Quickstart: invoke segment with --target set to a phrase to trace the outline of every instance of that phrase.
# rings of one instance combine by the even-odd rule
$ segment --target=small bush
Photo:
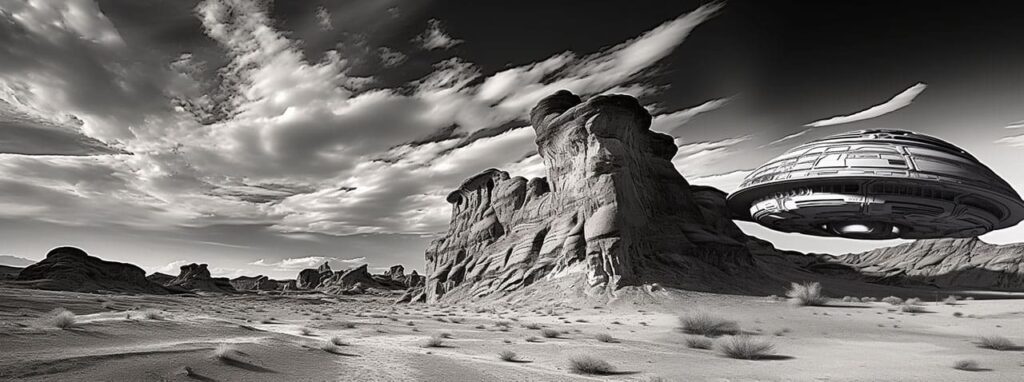
[[[902,312],[907,313],[923,313],[927,312],[925,308],[917,305],[908,304],[904,304],[900,308]]]
[[[1000,336],[983,336],[978,338],[978,347],[990,349],[1003,351],[1008,350],[1013,350],[1017,348],[1016,344],[1007,338]]]
[[[163,320],[164,316],[162,312],[158,310],[154,309],[148,309],[143,312],[143,316],[145,319],[154,320]]]
[[[541,332],[542,336],[546,338],[556,338],[560,337],[561,333],[559,331],[552,329],[542,329]]]
[[[800,283],[792,283],[790,288],[786,293],[793,303],[800,306],[821,306],[826,304],[828,300],[821,292],[821,286],[819,282]]]
[[[347,321],[341,321],[339,323],[342,328],[348,329],[352,329],[356,327],[356,323],[355,322]]]
[[[498,353],[499,360],[500,359],[507,362],[514,362],[518,361],[518,356],[515,352],[508,350],[504,350]]]
[[[974,360],[968,360],[960,360],[956,361],[953,367],[954,369],[966,371],[976,371],[980,370],[980,366],[978,362]]]
[[[878,301],[877,298],[873,297],[862,297],[861,300],[861,302],[874,302]]]
[[[307,327],[303,327],[299,329],[300,333],[304,336],[310,336],[313,334],[313,330],[310,328]]]
[[[902,298],[894,296],[890,296],[883,298],[881,301],[895,306],[900,305],[904,302]]]
[[[746,335],[741,335],[726,339],[720,342],[719,349],[722,354],[728,357],[738,359],[760,359],[774,354],[774,345],[766,341]]]
[[[437,336],[444,339],[448,339],[452,337],[450,333],[446,332],[441,332],[443,333],[439,333]]]
[[[69,329],[75,326],[77,319],[75,314],[63,308],[59,308],[54,311],[54,316],[52,319],[52,324],[57,328],[64,330]]]
[[[595,335],[595,339],[600,342],[609,343],[616,343],[619,341],[609,334],[608,334],[603,333]]]
[[[740,331],[739,325],[734,321],[727,320],[710,314],[705,312],[697,312],[692,314],[680,317],[679,320],[681,325],[679,329],[685,333],[690,334],[709,336],[732,335],[739,333]]]
[[[954,311],[953,316],[959,318],[963,316],[963,313],[959,312],[955,312]]]
[[[569,366],[571,371],[578,374],[607,375],[614,372],[614,367],[607,362],[590,356],[581,355],[579,356],[575,356],[569,359]]]
[[[686,346],[690,348],[701,349],[711,349],[713,345],[713,341],[711,339],[704,337],[688,337],[685,341]]]
[[[535,323],[530,323],[522,325],[524,328],[534,330],[538,330],[542,328],[543,327],[539,324]]]
[[[955,297],[957,296],[949,295],[943,302],[944,304],[949,305],[957,305],[958,303],[958,299]]]
[[[337,346],[347,346],[349,345],[342,336],[334,336],[330,339],[330,343]]]
[[[442,347],[444,342],[442,337],[437,336],[433,336],[429,338],[424,342],[423,347],[429,348]]]
[[[214,356],[219,360],[226,363],[235,363],[242,362],[241,353],[229,344],[220,344],[214,351]]]
[[[919,298],[918,298],[914,297],[916,298],[911,298],[907,299],[904,303],[906,305],[920,305],[922,304],[922,300]]]
[[[540,342],[540,340],[538,337],[534,336],[530,336],[525,339],[526,342],[535,343]]]

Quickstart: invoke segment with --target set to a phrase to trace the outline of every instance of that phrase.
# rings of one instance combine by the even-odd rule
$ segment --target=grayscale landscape
[[[396,1],[0,1],[0,381],[1019,381],[1024,373],[1024,177],[1018,169],[1024,123],[1018,38],[1024,31],[1010,10],[990,3],[976,9],[919,2],[745,2],[493,4]]]

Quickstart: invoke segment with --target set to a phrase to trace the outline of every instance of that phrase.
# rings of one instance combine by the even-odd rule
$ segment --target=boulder
[[[762,289],[768,278],[756,266],[742,234],[722,207],[701,197],[705,189],[691,187],[670,162],[677,150],[672,137],[649,130],[651,117],[635,98],[623,95],[597,96],[585,102],[564,90],[542,100],[530,113],[539,153],[547,169],[548,177],[526,180],[492,168],[468,179],[446,197],[453,209],[448,231],[430,244],[426,252],[427,269],[425,292],[427,301],[474,299],[523,289],[540,280],[565,280],[554,285],[612,297],[619,288],[657,283],[662,286],[717,292],[749,292]]]
[[[404,268],[402,265],[395,265],[391,267],[390,266],[389,270],[385,271],[384,276],[385,276],[397,281],[403,281],[403,283],[405,279]]]
[[[22,284],[42,289],[83,292],[106,292],[168,294],[167,289],[147,279],[144,271],[136,265],[107,261],[89,255],[83,250],[72,247],[60,247],[51,250],[43,260],[21,270],[16,279]]]
[[[317,287],[322,283],[321,274],[317,269],[308,268],[301,270],[296,279],[296,285],[295,285],[297,289],[312,289]]]
[[[237,292],[231,284],[229,279],[225,278],[213,278],[209,272],[207,264],[199,264],[194,263],[181,266],[179,275],[164,284],[165,287],[181,289],[191,291],[222,292]]]

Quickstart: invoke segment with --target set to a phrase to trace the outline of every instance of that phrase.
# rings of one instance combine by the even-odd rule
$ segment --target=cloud
[[[753,170],[738,170],[724,173],[712,174],[688,179],[689,183],[693,185],[700,185],[711,186],[728,193],[736,191],[746,176],[750,174]]]
[[[429,19],[427,28],[424,32],[413,39],[413,42],[418,44],[422,48],[427,50],[446,49],[450,48],[462,43],[463,40],[456,39],[447,34],[444,30],[441,21],[437,19]]]
[[[180,267],[193,263],[185,260],[176,260],[158,268],[153,271],[170,275],[178,275],[180,272]]]
[[[408,57],[404,54],[398,51],[393,50],[387,47],[379,47],[378,51],[382,65],[386,68],[392,68],[400,65],[406,61]]]
[[[1008,129],[1013,129],[1024,128],[1024,120],[1020,120],[1022,121],[1017,121],[1009,124],[1004,128]]]
[[[1024,147],[1024,134],[1019,134],[1021,135],[1017,135],[1001,138],[995,141],[996,144],[1002,144],[1011,146],[1016,147]]]
[[[787,135],[775,140],[763,145],[759,146],[759,148],[763,148],[771,146],[790,140],[797,138],[806,134],[813,130],[813,128],[808,128],[797,132]]]
[[[63,5],[27,3],[0,15],[0,53],[10,53],[0,63],[0,100],[12,106],[0,115],[33,129],[17,137],[43,137],[45,132],[60,131],[60,144],[8,143],[19,154],[88,155],[72,156],[0,154],[0,215],[72,225],[112,225],[161,230],[229,224],[259,225],[292,238],[308,234],[349,235],[367,233],[433,234],[447,226],[451,208],[443,197],[462,180],[488,167],[508,168],[514,175],[543,176],[546,171],[536,152],[534,130],[525,126],[527,113],[539,99],[563,88],[586,97],[610,91],[652,95],[661,88],[647,84],[647,71],[678,47],[693,29],[712,16],[721,5],[704,6],[627,41],[587,54],[566,52],[490,74],[458,56],[436,63],[431,73],[402,85],[385,87],[375,78],[352,75],[352,60],[340,51],[326,51],[310,61],[301,42],[279,29],[262,2],[238,0],[206,0],[194,8],[203,30],[223,56],[208,60],[224,64],[213,68],[200,53],[155,52],[127,43],[94,3],[80,0]]]
[[[672,135],[675,130],[695,117],[700,114],[712,111],[720,108],[727,104],[729,100],[728,98],[710,100],[696,106],[671,113],[658,115],[652,120],[651,130],[657,131]]]
[[[734,147],[750,140],[753,136],[747,135],[745,136],[735,137],[716,140],[704,141],[681,144],[681,139],[676,139],[678,150],[676,155],[672,161],[676,168],[684,177],[701,176],[704,172],[716,167],[715,165],[722,160],[735,154]]]
[[[315,13],[315,17],[318,24],[322,30],[327,31],[333,30],[333,27],[330,13],[325,7],[321,6],[316,9]]]
[[[277,270],[289,270],[314,269],[325,263],[335,262],[336,263],[351,264],[366,263],[366,257],[362,257],[346,259],[341,259],[334,257],[312,256],[297,258],[286,258],[276,262],[267,262],[263,258],[248,264],[258,266],[273,267]]]
[[[815,128],[855,122],[878,117],[892,112],[898,110],[911,104],[914,99],[928,86],[923,83],[917,83],[883,103],[852,114],[839,116],[812,122],[804,126]]]

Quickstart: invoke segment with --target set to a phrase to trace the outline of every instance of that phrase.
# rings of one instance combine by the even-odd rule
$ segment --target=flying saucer
[[[737,218],[756,222],[774,230],[821,236],[832,236],[862,239],[914,239],[971,237],[1015,225],[1024,219],[1024,201],[1005,181],[967,152],[949,143],[930,136],[899,130],[864,130],[835,135],[797,146],[753,171],[728,198],[729,207]]]

